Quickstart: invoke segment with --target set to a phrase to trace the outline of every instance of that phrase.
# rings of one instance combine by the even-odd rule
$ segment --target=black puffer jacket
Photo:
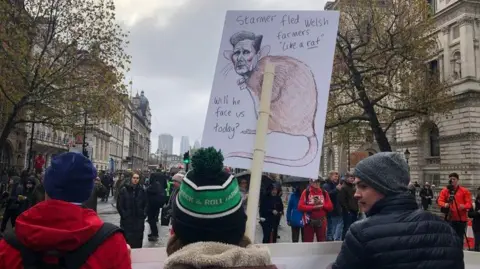
[[[145,224],[147,201],[147,196],[143,186],[139,184],[135,185],[127,184],[121,189],[117,202],[117,209],[121,218],[120,221],[120,226],[124,231],[124,235],[128,244],[133,248],[141,248],[142,246]]]
[[[165,203],[167,198],[166,197],[166,190],[165,192],[167,178],[166,176],[160,173],[152,173],[150,177],[150,184],[147,189],[147,195],[148,205],[154,208],[161,208]]]
[[[354,223],[350,228],[343,243],[341,251],[332,267],[334,269],[425,269],[464,269],[462,241],[456,234],[449,224],[431,213],[419,209],[413,196],[406,194],[402,194],[385,198],[377,202],[371,209],[366,219]]]

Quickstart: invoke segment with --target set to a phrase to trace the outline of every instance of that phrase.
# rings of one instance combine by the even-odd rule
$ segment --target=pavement
[[[98,201],[97,212],[100,217],[103,221],[112,223],[120,226],[120,217],[114,205],[112,205],[113,199],[109,199],[109,202],[104,202]],[[167,242],[170,235],[170,228],[165,226],[161,226],[157,224],[159,228],[159,240],[156,242],[149,242],[147,236],[150,232],[149,224],[148,226],[147,222],[145,226],[143,246],[145,248],[156,248],[165,247]],[[285,219],[283,216],[279,229],[279,233],[280,237],[277,241],[278,243],[285,242],[291,242],[291,234],[290,227],[286,223]],[[257,225],[256,230],[255,243],[261,243],[263,235],[260,225]]]

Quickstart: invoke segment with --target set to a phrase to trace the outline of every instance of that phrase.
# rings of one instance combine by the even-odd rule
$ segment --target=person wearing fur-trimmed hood
[[[173,204],[172,226],[175,233],[169,240],[167,244],[167,252],[168,256],[163,269],[240,268],[276,268],[271,262],[269,250],[265,247],[253,245],[248,237],[244,236],[247,217],[242,206],[242,199],[237,180],[233,175],[223,171],[223,155],[212,147],[199,149],[192,157],[192,163],[193,169],[186,174]]]

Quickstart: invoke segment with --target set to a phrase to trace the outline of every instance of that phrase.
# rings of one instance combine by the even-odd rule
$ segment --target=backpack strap
[[[115,233],[120,232],[123,234],[123,230],[119,227],[111,223],[105,222],[99,230],[95,234],[92,238],[91,238],[84,244],[80,247],[74,251],[65,255],[65,259],[66,267],[70,269],[77,269],[81,268],[88,259],[97,249],[100,245]]]
[[[310,194],[310,187],[306,187],[308,188],[305,190],[305,204],[308,204],[308,198]]]
[[[38,253],[31,250],[26,247],[18,240],[14,231],[9,231],[11,232],[6,233],[4,239],[9,245],[19,251],[21,256],[23,265],[25,269],[34,268],[36,268],[37,264],[42,261],[42,256]]]

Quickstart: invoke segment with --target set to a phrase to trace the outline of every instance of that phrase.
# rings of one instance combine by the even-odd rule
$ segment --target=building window
[[[435,14],[436,10],[436,0],[427,0],[427,2],[430,8],[431,13],[430,13],[431,15]]]
[[[432,173],[434,174],[426,173],[425,173],[423,177],[423,181],[420,182],[422,185],[428,182],[431,186],[440,187],[441,187],[441,178],[440,174]]]
[[[461,55],[459,51],[456,51],[453,55],[451,63],[453,75],[454,80],[455,79],[459,79],[462,77],[461,68]]]
[[[429,79],[427,82],[432,80],[439,81],[439,67],[438,60],[433,60],[429,62],[428,70],[429,72]]]
[[[458,39],[460,37],[459,26],[460,25],[455,25],[453,26],[452,26],[451,30],[452,36],[452,40]]]
[[[328,172],[334,170],[334,155],[333,150],[329,149],[327,155],[327,168]]]
[[[440,149],[439,134],[439,130],[437,126],[435,125],[434,125],[430,128],[429,132],[429,136],[430,156],[433,157],[439,157],[440,155]]]

